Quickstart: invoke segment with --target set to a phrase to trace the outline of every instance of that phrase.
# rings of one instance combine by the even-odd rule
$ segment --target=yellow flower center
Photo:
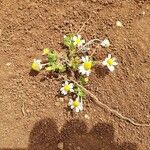
[[[92,63],[90,62],[84,62],[84,69],[86,70],[90,70],[92,66]]]
[[[70,86],[69,85],[65,85],[64,88],[64,90],[68,92],[69,90],[70,92]]]
[[[114,62],[112,58],[110,58],[107,62],[110,66],[113,65],[113,61]]]
[[[32,69],[36,71],[40,71],[39,65],[37,63],[33,62],[32,65]]]
[[[76,41],[77,44],[80,44],[81,42],[82,41],[78,38]]]
[[[78,107],[80,103],[78,102],[80,101],[74,101],[73,104],[74,107]]]

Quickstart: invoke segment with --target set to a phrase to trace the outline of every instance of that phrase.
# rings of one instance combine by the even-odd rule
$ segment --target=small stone
[[[60,102],[55,102],[55,106],[60,106]]]
[[[6,63],[6,66],[10,66],[11,65],[10,61],[9,63]]]
[[[0,31],[0,35],[1,37],[2,32],[1,28]]]
[[[119,27],[123,27],[123,26],[122,22],[118,21],[116,21],[116,26]]]
[[[105,48],[108,48],[110,45],[110,41],[106,38],[101,42],[101,46]]]
[[[145,15],[145,11],[144,12],[143,10],[142,15]]]
[[[58,99],[62,102],[64,102],[64,98],[63,99],[62,97]]]
[[[90,0],[95,3],[96,2],[98,1],[96,0]]]
[[[77,150],[81,150],[81,149],[78,145]]]
[[[57,147],[59,148],[57,149],[63,150],[64,146],[63,142],[59,142],[61,143],[58,143]]]
[[[89,121],[90,117],[86,114],[85,115],[85,119],[88,119]]]

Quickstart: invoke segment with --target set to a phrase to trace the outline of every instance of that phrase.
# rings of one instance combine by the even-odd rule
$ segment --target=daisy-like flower
[[[76,47],[77,44],[78,47],[82,46],[85,42],[85,40],[81,39],[81,35],[76,35],[78,36],[74,36],[73,39],[73,43]]]
[[[40,71],[42,68],[41,60],[39,59],[34,59],[34,62],[32,64],[32,69],[36,71]]]
[[[87,56],[84,57],[82,57],[82,59],[83,63],[79,66],[79,72],[83,75],[87,75],[88,77],[91,72],[92,65],[92,61],[88,59],[90,58]]]
[[[102,63],[103,65],[108,67],[108,68],[111,72],[114,71],[116,65],[118,65],[117,61],[116,63],[116,58],[112,57],[114,58],[112,58],[111,54],[108,54],[108,56]]]
[[[105,48],[108,48],[110,45],[110,41],[106,38],[101,42],[101,46]]]
[[[74,87],[73,83],[69,83],[68,81],[65,81],[65,83],[61,85],[63,86],[60,90],[63,95],[65,95],[69,92],[74,92],[73,87]]]
[[[83,109],[83,102],[81,100],[81,103],[79,98],[76,98],[76,100],[74,102],[71,98],[68,104],[69,107],[70,105],[71,109],[74,109],[76,113],[77,112],[84,110]]]

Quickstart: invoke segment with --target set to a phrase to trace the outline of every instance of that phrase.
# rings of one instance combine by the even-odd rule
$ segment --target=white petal
[[[108,64],[108,68],[112,73],[114,71],[115,67],[113,65],[109,66]]]
[[[81,35],[77,35],[78,39],[81,39]]]
[[[111,57],[111,54],[108,54],[108,59],[112,58]]]
[[[71,83],[69,85],[71,89],[75,86],[73,85],[75,84]]]
[[[117,62],[113,62],[113,66],[114,64],[115,66],[119,64]]]
[[[40,64],[42,62],[40,61],[42,60],[38,59],[35,61]]]
[[[81,65],[78,67],[79,71],[83,69],[84,68],[83,65]]]
[[[71,106],[73,102],[72,98],[71,100],[70,98],[68,105],[69,106]]]
[[[82,46],[82,43],[79,43],[78,46],[78,48]]]
[[[64,89],[61,93],[64,95],[68,94],[67,93]]]
[[[82,57],[82,61],[85,62],[86,60],[86,58],[84,57]]]
[[[74,107],[75,106],[71,105],[71,109],[74,109]]]
[[[77,37],[75,35],[73,38],[73,41],[76,41],[77,39]]]
[[[106,66],[107,64],[107,60],[105,59],[102,63],[102,65]]]
[[[78,96],[76,99],[76,101],[79,101],[80,100]]]
[[[65,85],[68,85],[69,84],[68,81],[65,81]]]
[[[82,65],[80,66],[79,67],[79,72],[81,73],[85,73],[87,71],[85,70],[83,65]]]
[[[79,108],[82,112],[83,109],[83,106],[81,105],[80,104]]]
[[[87,70],[89,71],[86,71],[86,75],[89,76],[91,72],[91,70]]]
[[[64,87],[63,87],[59,90],[62,91],[64,90]]]
[[[114,61],[116,61],[116,58],[114,57],[111,59]]]
[[[81,40],[81,43],[84,44],[85,42],[85,40]]]
[[[75,109],[76,112],[79,112],[80,110],[77,106]]]
[[[79,69],[79,71],[83,76],[86,72],[86,71],[82,65]]]
[[[89,60],[89,57],[87,56],[85,56],[86,62],[90,61]]]
[[[74,92],[74,89],[70,89],[70,92]]]
[[[72,44],[77,45],[77,42],[76,41]]]

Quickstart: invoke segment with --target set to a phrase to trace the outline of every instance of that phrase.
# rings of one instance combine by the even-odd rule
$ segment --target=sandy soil
[[[63,35],[70,32],[77,32],[86,20],[91,17],[81,32],[81,35],[87,40],[94,38],[98,38],[102,39],[108,37],[111,42],[111,47],[107,50],[103,49],[99,49],[95,57],[103,59],[109,51],[118,58],[119,65],[114,73],[104,74],[99,67],[94,70],[90,77],[90,83],[86,88],[96,95],[103,103],[140,123],[150,123],[150,41],[150,0],[0,0],[0,95],[0,150],[8,149],[13,150],[21,149],[38,150],[58,150],[57,146],[63,145],[65,150],[150,150],[150,127],[136,127],[124,121],[119,119],[95,105],[91,101],[91,97],[86,98],[84,112],[72,115],[66,110],[67,102],[67,96],[63,99],[56,96],[62,82],[53,77],[48,77],[46,72],[42,72],[34,76],[30,70],[32,61],[35,57],[40,58],[43,48],[48,47],[51,49],[55,49],[63,54],[67,51],[62,48]],[[123,23],[124,27],[118,28],[115,24],[118,19]]]

